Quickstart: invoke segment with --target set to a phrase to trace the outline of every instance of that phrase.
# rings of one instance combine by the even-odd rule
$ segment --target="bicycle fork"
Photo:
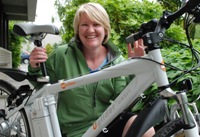
[[[61,133],[57,117],[56,108],[56,103],[55,99],[53,95],[47,95],[49,96],[38,98],[34,101],[34,102],[31,107],[32,107],[31,114],[30,113],[33,130],[33,134],[34,132],[35,137],[61,137]]]
[[[199,130],[198,125],[190,109],[189,108],[188,103],[188,99],[186,94],[183,90],[183,92],[180,92],[176,94],[176,99],[178,103],[180,106],[181,111],[182,111],[183,119],[185,126],[184,124],[184,129],[185,137],[199,137]]]

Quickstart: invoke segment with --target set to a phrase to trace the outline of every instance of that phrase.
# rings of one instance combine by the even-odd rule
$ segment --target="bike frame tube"
[[[55,103],[56,105],[55,99],[53,95],[49,95],[45,100],[46,100],[46,104],[48,108],[50,116],[52,126],[53,132],[55,137],[61,137],[61,132],[59,126],[60,128],[58,121],[56,110]]]
[[[114,66],[113,66],[106,68],[94,73],[85,75],[67,80],[64,80],[61,82],[46,86],[42,88],[33,96],[31,96],[29,103],[32,103],[36,97],[41,96],[44,90],[49,92],[49,94],[53,94],[81,86],[92,83],[97,82],[101,80],[117,77],[122,76],[135,75],[135,78],[139,77],[143,77],[137,84],[143,83],[141,84],[144,85],[146,81],[147,80],[152,79],[152,81],[157,83],[158,87],[165,86],[169,84],[166,72],[164,66],[156,63],[149,60],[141,59],[130,59]],[[151,59],[161,63],[163,62],[163,60],[159,49],[152,51],[147,55],[141,58]],[[149,74],[153,74],[150,77]]]

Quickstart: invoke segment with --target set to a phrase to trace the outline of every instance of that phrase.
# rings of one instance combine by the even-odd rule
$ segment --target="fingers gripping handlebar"
[[[195,19],[194,20],[195,23],[200,22],[200,0],[189,0],[184,6],[175,12],[173,13],[171,13],[167,11],[163,12],[163,16],[158,20],[154,19],[146,23],[143,23],[140,27],[138,32],[133,34],[132,34],[126,38],[126,43],[132,43],[137,40],[143,38],[143,36],[150,32],[160,33],[164,33],[165,30],[168,29],[173,22],[175,20],[185,13],[188,13],[194,15]],[[160,41],[155,41],[158,42]],[[148,44],[147,41],[146,43]],[[155,43],[150,43],[153,44]],[[155,37],[154,38],[155,40]]]

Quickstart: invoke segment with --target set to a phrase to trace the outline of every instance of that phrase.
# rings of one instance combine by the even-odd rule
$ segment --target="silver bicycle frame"
[[[101,132],[105,130],[109,123],[125,109],[139,96],[149,87],[155,82],[159,88],[160,87],[165,86],[169,84],[166,72],[164,65],[160,65],[156,63],[149,60],[141,59],[130,59],[114,66],[109,67],[95,73],[90,74],[67,80],[62,81],[54,84],[48,84],[32,95],[26,104],[26,100],[17,108],[10,112],[7,116],[8,119],[11,116],[17,111],[24,107],[28,116],[29,121],[31,129],[32,135],[39,137],[42,136],[57,137],[61,137],[61,135],[57,117],[56,113],[56,109],[55,100],[52,96],[60,92],[95,82],[102,80],[116,77],[121,76],[135,75],[134,78],[122,92],[105,111],[96,121],[86,132],[82,137],[92,137],[96,136]],[[34,110],[39,110],[42,114],[44,118],[45,126],[48,132],[51,132],[45,134],[41,133],[41,136],[37,135],[39,128],[36,133],[33,119],[33,114]],[[164,63],[159,49],[155,49],[157,50],[150,51],[149,54],[141,58],[153,59],[157,62]],[[194,129],[186,131],[186,137],[199,137],[198,132],[197,125]],[[170,97],[176,94],[169,88],[160,93],[166,96]],[[49,125],[46,124],[49,123]]]

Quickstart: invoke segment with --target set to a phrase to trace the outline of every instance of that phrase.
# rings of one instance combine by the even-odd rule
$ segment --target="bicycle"
[[[113,120],[130,107],[144,91],[150,87],[153,83],[157,83],[158,89],[159,97],[151,102],[148,107],[140,112],[128,131],[125,137],[129,137],[133,135],[136,137],[140,137],[151,127],[162,121],[166,115],[169,117],[168,110],[166,106],[166,99],[171,98],[175,98],[183,116],[173,118],[157,132],[156,131],[155,137],[170,136],[174,135],[183,129],[185,137],[199,137],[199,113],[197,109],[196,115],[192,114],[192,111],[188,105],[187,95],[186,93],[190,88],[190,81],[183,82],[183,87],[186,87],[177,92],[173,91],[170,87],[171,85],[168,80],[165,66],[158,43],[162,41],[164,36],[165,30],[168,29],[175,19],[187,12],[195,17],[195,20],[198,21],[200,0],[190,0],[180,9],[176,12],[172,14],[168,12],[164,12],[162,17],[158,20],[152,20],[147,23],[142,24],[138,33],[133,34],[126,38],[126,43],[131,43],[138,39],[142,38],[145,44],[148,48],[148,52],[145,56],[132,58],[125,61],[119,64],[106,68],[94,73],[81,76],[67,80],[61,80],[56,83],[50,84],[48,75],[47,74],[45,64],[41,62],[41,69],[44,77],[39,78],[32,76],[25,72],[18,70],[0,68],[0,72],[4,73],[18,81],[22,81],[26,79],[39,82],[43,84],[43,87],[39,89],[32,89],[27,85],[22,85],[19,89],[11,88],[9,83],[0,81],[0,87],[4,86],[3,90],[9,94],[7,101],[7,106],[5,110],[1,110],[0,116],[1,116],[0,136],[46,137],[61,137],[61,133],[56,113],[56,101],[54,96],[58,93],[67,90],[102,80],[120,76],[135,75],[134,79],[130,82],[122,92],[96,121],[86,132],[82,137],[94,137],[98,135],[102,132],[106,133],[109,130],[108,125],[113,122]],[[25,23],[14,24],[14,29],[15,33],[21,36],[28,37],[32,40],[36,46],[42,46],[42,41],[47,34],[58,34],[58,29],[52,25],[37,25]],[[198,65],[191,69],[184,73],[186,74],[194,70],[200,66],[198,60]],[[13,121],[9,120],[16,116],[17,112],[21,114]],[[192,50],[195,55],[200,53],[194,49]],[[177,108],[172,111],[172,112],[176,112]],[[25,126],[21,125],[21,121]]]

